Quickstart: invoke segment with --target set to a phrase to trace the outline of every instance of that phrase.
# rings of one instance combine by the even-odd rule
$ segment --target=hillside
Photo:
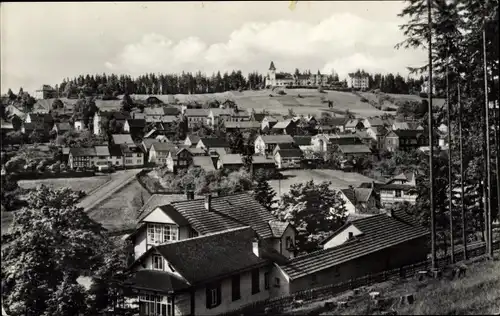
[[[351,92],[333,91],[325,91],[321,93],[314,89],[282,89],[286,95],[279,95],[276,90],[260,90],[230,91],[221,93],[201,94],[184,94],[168,95],[161,95],[155,96],[167,103],[174,99],[180,104],[195,102],[202,104],[215,100],[222,102],[226,100],[233,100],[240,109],[247,110],[253,109],[257,112],[265,110],[271,113],[282,114],[288,114],[290,109],[298,115],[305,115],[310,114],[318,116],[323,112],[332,112],[338,114],[344,114],[346,110],[358,117],[378,116],[387,113],[392,114],[396,113],[378,110],[367,102],[362,102],[359,96]],[[118,110],[121,105],[121,100],[96,100],[97,107],[104,111]],[[34,108],[35,112],[49,112],[54,99],[37,100]],[[411,100],[415,101],[422,100],[418,95],[402,95],[388,94],[396,100]],[[379,97],[375,94],[361,91],[359,95],[369,100],[377,101]],[[61,98],[66,108],[71,109],[77,100]],[[144,100],[147,95],[132,95],[132,99]],[[444,103],[444,99],[435,99],[435,105],[441,107]],[[396,108],[396,104],[386,101],[383,106]],[[333,108],[328,108],[328,100],[333,102]]]

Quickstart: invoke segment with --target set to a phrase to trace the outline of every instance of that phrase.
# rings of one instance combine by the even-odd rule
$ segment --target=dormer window
[[[154,224],[148,223],[147,232],[147,240],[148,244],[155,245],[165,243],[165,242],[178,240],[178,227],[174,225],[162,224]]]
[[[293,241],[291,237],[289,236],[287,236],[286,239],[286,249],[289,250],[287,249],[292,249],[293,247]]]
[[[153,255],[152,258],[153,262],[152,266],[153,270],[164,270],[164,260],[162,256],[158,255]]]

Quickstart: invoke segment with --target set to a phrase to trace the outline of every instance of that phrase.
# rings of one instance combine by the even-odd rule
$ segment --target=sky
[[[44,84],[57,84],[67,77],[73,78],[81,74],[112,73],[136,76],[147,73],[173,73],[201,71],[210,75],[215,71],[239,69],[245,74],[254,71],[266,74],[272,59],[278,71],[294,72],[295,68],[330,74],[334,70],[342,78],[360,68],[372,72],[407,74],[406,67],[424,65],[425,51],[394,49],[395,44],[405,39],[398,26],[405,21],[398,17],[405,3],[397,1],[299,1],[293,10],[289,8],[289,1],[237,2],[216,2],[125,2],[15,3],[1,3],[1,90],[3,94],[11,87],[15,94],[21,86],[30,93]]]

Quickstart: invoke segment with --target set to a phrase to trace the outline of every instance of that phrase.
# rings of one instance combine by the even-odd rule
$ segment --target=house
[[[249,121],[250,119],[250,115],[247,111],[241,110],[237,110],[237,108],[231,116],[230,121],[236,122],[240,122]]]
[[[422,125],[417,122],[404,122],[394,121],[391,126],[391,130],[422,130],[424,129]]]
[[[96,152],[95,160],[95,164],[96,166],[100,166],[109,165],[110,155],[109,147],[106,145],[101,145],[99,146],[95,146],[95,154]]]
[[[346,209],[348,214],[357,214],[355,213],[369,214],[378,213],[377,204],[377,198],[374,186],[372,183],[372,187],[368,188],[355,188],[352,186],[340,190],[343,201],[344,199]]]
[[[287,222],[280,222],[266,209],[248,193],[241,193],[232,195],[214,197],[208,195],[200,199],[194,199],[188,195],[188,200],[178,200],[167,203],[153,204],[147,202],[139,212],[138,221],[139,225],[134,234],[129,237],[135,245],[134,251],[136,260],[153,245],[204,235],[245,226],[249,226],[255,230],[262,246],[269,247],[276,250],[281,255],[289,258],[295,256],[290,246],[295,240],[295,228]],[[193,157],[196,158],[209,158],[207,157]],[[169,233],[163,233],[167,229]]]
[[[369,127],[366,131],[367,135],[371,137],[371,139],[375,142],[378,149],[381,149],[385,147],[385,136],[388,132],[388,130],[383,126],[380,126],[376,127]]]
[[[227,132],[231,132],[237,130],[252,130],[256,131],[260,130],[261,126],[261,123],[256,121],[248,121],[236,122],[228,121],[230,122],[225,122],[224,126]]]
[[[208,119],[209,111],[206,109],[186,109],[184,113],[184,114],[187,118],[188,122],[188,127],[191,128],[198,124],[202,124],[203,125],[208,123]]]
[[[37,126],[37,130],[38,130],[43,127],[44,131],[49,131],[53,128],[54,122],[54,120],[51,114],[45,113],[28,113],[25,119],[25,123],[29,123],[36,124],[33,126]]]
[[[194,156],[193,159],[193,166],[202,168],[204,170],[207,172],[212,171],[216,171],[216,169],[214,165],[214,162],[210,156]]]
[[[166,160],[167,170],[171,172],[177,172],[177,170],[182,169],[186,169],[192,164],[193,156],[193,155],[188,149],[184,148],[180,148],[182,149],[174,150],[170,150],[169,152]]]
[[[261,255],[258,248],[253,241],[256,233],[249,227],[242,227],[154,246],[149,250],[131,266],[132,276],[124,283],[138,295],[139,310],[141,315],[216,315],[234,310],[251,303],[261,301],[271,297],[270,277],[272,269],[272,262]]]
[[[226,150],[224,151],[229,151],[230,147],[228,142],[225,139],[213,137],[202,137],[198,142],[196,146],[196,148],[204,149],[208,151],[212,150],[221,149]]]
[[[75,115],[73,123],[74,130],[79,131],[84,130],[85,128],[85,126],[83,118],[81,115]]]
[[[82,148],[70,148],[68,159],[68,165],[71,169],[84,168],[89,168],[94,166],[96,157],[96,151],[94,147],[86,148],[80,147]]]
[[[312,137],[310,136],[295,136],[294,138],[293,136],[294,142],[294,144],[299,147],[302,151],[306,151],[311,150],[311,152],[314,148],[313,144],[312,143]]]
[[[120,168],[124,167],[124,155],[123,153],[120,145],[109,145],[109,164],[116,168]]]
[[[280,115],[266,115],[261,122],[261,130],[266,132],[271,130],[273,126],[279,122],[284,120],[284,117]]]
[[[353,133],[355,134],[339,134],[327,135],[329,143],[332,145],[353,145],[362,144],[362,141],[357,133]]]
[[[322,242],[324,249],[296,257],[283,264],[279,265],[275,277],[280,280],[272,281],[280,284],[281,295],[287,295],[304,290],[344,282],[367,275],[389,270],[403,266],[426,261],[429,252],[428,231],[417,223],[407,214],[403,211],[396,211],[389,213],[360,218],[347,223]]]
[[[359,119],[349,119],[345,124],[345,131],[348,132],[354,132],[358,130],[361,130],[365,128],[362,121]]]
[[[406,172],[398,175],[389,180],[386,184],[380,186],[380,202],[382,207],[386,207],[395,203],[402,203],[407,202],[413,205],[416,205],[416,200],[418,196],[416,189],[416,177],[415,173],[411,172]]]
[[[180,147],[185,148],[190,152],[192,156],[205,156],[207,155],[207,151],[205,149],[193,147],[189,147],[185,145],[180,145],[177,147],[182,148]]]
[[[271,170],[276,169],[276,165],[274,159],[259,155],[256,155],[252,156],[252,164],[253,172],[256,172],[260,169],[261,170]]]
[[[274,154],[274,158],[276,165],[278,169],[295,168],[300,167],[303,159],[303,152],[299,149],[280,149]]]
[[[386,135],[385,139],[385,147],[388,151],[403,150],[413,150],[418,148],[429,145],[428,138],[423,130],[393,130]]]
[[[286,121],[281,121],[276,123],[271,129],[271,132],[275,134],[288,135],[295,135],[297,132],[297,124],[292,120],[284,120]]]
[[[48,99],[57,97],[57,91],[49,85],[44,84],[41,88],[36,90],[34,96],[35,99]]]
[[[175,125],[176,121],[175,120],[173,121],[151,122],[146,122],[146,128],[147,132],[144,136],[144,138],[153,138],[159,135],[164,135],[168,137],[170,137],[176,133]]]
[[[329,135],[322,134],[318,134],[316,135],[311,137],[311,146],[313,151],[318,152],[326,152],[330,149],[332,144],[330,143],[329,139]]]
[[[138,133],[142,133],[144,129],[146,126],[146,121],[143,119],[127,119],[123,127],[123,131],[127,133],[135,134]]]
[[[156,142],[151,145],[151,146],[149,150],[148,162],[154,164],[160,165],[164,165],[167,164],[167,159],[173,150],[174,154],[178,151],[178,149],[176,145],[172,143],[166,143]]]
[[[370,148],[363,144],[358,144],[354,145],[338,145],[338,151],[345,157],[354,157],[352,158],[367,156],[372,154]]]
[[[121,144],[120,146],[124,157],[124,167],[127,168],[133,168],[142,167],[144,164],[144,155],[142,151],[139,147],[135,146],[131,146],[127,144]]]
[[[135,144],[130,134],[113,134],[112,136],[113,142],[114,144],[119,145],[135,146]]]
[[[243,158],[241,154],[228,154],[220,156],[217,162],[217,169],[221,169],[223,168],[229,170],[231,170],[236,171],[245,166],[244,165]]]
[[[158,140],[151,138],[144,138],[141,143],[141,148],[146,155],[148,158],[149,156],[150,150],[152,145],[159,142]],[[148,160],[149,162],[149,159]]]
[[[345,126],[348,120],[344,117],[332,117],[328,119],[328,123],[324,125],[319,125],[316,127],[318,131],[318,133],[326,133],[324,134],[336,133],[340,132],[341,133],[345,132]]]
[[[45,125],[44,127],[43,123],[36,122],[34,123],[23,123],[21,128],[21,132],[26,135],[29,135],[34,132],[45,134],[46,132]]]
[[[277,144],[275,148],[274,148],[272,153],[273,155],[274,156],[278,151],[283,150],[300,150],[299,146],[298,146],[294,143],[284,143],[282,144]]]
[[[67,164],[69,160],[70,147],[63,147],[61,148],[60,149],[60,159],[61,163],[63,163]]]
[[[307,86],[312,87],[323,86],[328,84],[328,75],[324,74],[321,74],[318,69],[317,75],[313,73],[303,74],[277,73],[273,61],[271,61],[268,74],[265,78],[265,86],[277,87],[276,86],[284,87],[293,85],[298,86]]]
[[[357,72],[353,73],[349,73],[348,87],[353,89],[357,89],[364,90],[369,89],[369,75],[363,71],[360,72],[359,69]]]
[[[61,135],[65,133],[66,132],[70,131],[72,129],[70,124],[66,122],[64,123],[55,123],[53,128],[52,130],[59,135]]]
[[[231,121],[232,115],[234,114],[234,110],[230,109],[211,108],[209,111],[207,119],[208,125],[214,127],[214,126],[218,126],[219,123],[223,122],[227,122]]]
[[[264,113],[257,113],[253,111],[250,115],[250,120],[253,121],[261,123],[266,116],[266,114]]]
[[[370,128],[384,127],[384,122],[381,118],[375,117],[370,117],[372,118],[367,118],[363,121],[363,125],[365,129]]]
[[[99,111],[94,115],[93,122],[93,131],[95,135],[102,135],[103,131],[101,124],[103,122],[106,120],[108,121],[115,120],[118,125],[123,126],[128,118],[130,118],[125,114],[120,112],[114,111]]]
[[[185,145],[190,146],[196,146],[198,143],[200,139],[200,137],[199,136],[194,134],[189,134],[191,135],[187,135],[185,140],[184,143]]]
[[[254,145],[254,149],[256,154],[264,155],[272,153],[277,144],[293,144],[294,142],[293,138],[289,135],[259,135],[255,140]]]

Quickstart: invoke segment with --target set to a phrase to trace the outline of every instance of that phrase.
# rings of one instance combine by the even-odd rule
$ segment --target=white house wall
[[[272,272],[270,267],[259,268],[259,286],[260,290],[257,294],[252,294],[251,289],[251,271],[240,274],[240,290],[241,298],[235,301],[232,301],[232,278],[223,279],[221,283],[221,304],[216,307],[210,309],[206,307],[206,289],[205,287],[197,289],[195,293],[195,315],[215,315],[233,310],[247,304],[259,301],[264,300],[270,297],[270,289],[264,289],[264,272]],[[271,280],[272,273],[270,273],[270,285],[272,285]]]
[[[135,238],[134,249],[134,258],[138,258],[147,251],[147,246],[146,248],[147,242],[146,238],[147,236],[147,231],[148,230],[144,229],[139,233],[137,234]]]
[[[290,237],[294,245],[295,243],[295,238],[296,236],[295,231],[290,224],[286,229],[281,239],[281,243],[282,243],[281,247],[282,247],[281,251],[282,255],[283,255],[288,258],[292,258],[293,257],[293,253],[287,250],[286,247],[286,241],[287,237]],[[280,251],[280,249],[275,249],[278,251]]]
[[[348,240],[349,233],[353,233],[353,236],[357,236],[361,234],[362,232],[353,225],[350,225],[331,239],[326,243],[324,244],[323,248],[325,249],[332,248],[338,246],[342,244]]]

